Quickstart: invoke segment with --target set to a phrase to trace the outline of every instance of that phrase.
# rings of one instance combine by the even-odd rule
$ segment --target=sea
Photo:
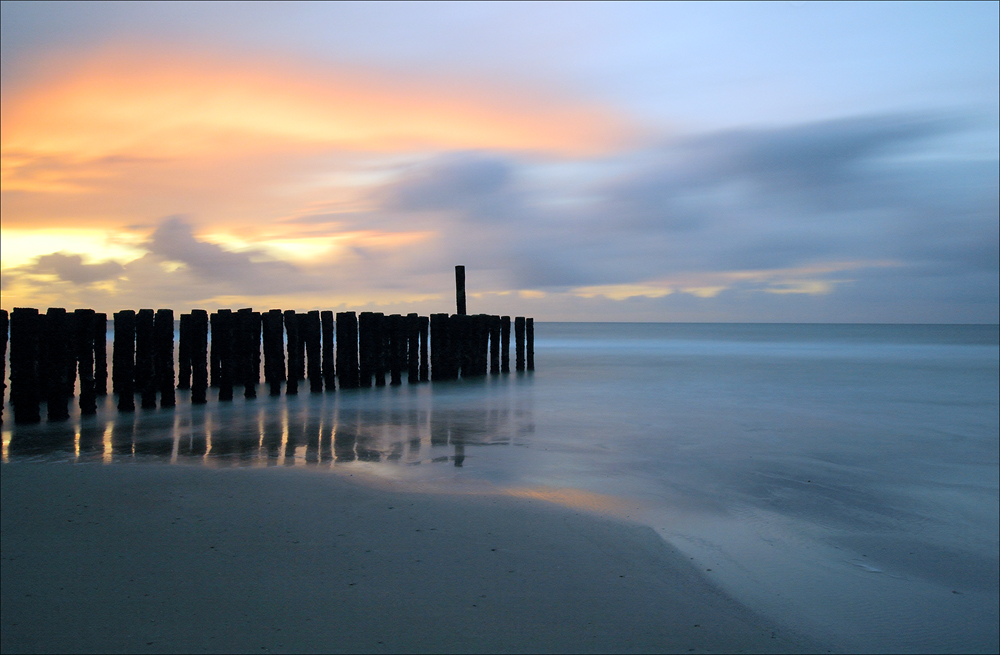
[[[434,493],[495,493],[532,498],[648,526],[729,594],[788,629],[812,636],[838,652],[997,652],[1000,599],[1000,406],[1000,328],[992,325],[594,323],[535,323],[535,370],[447,382],[382,387],[311,394],[306,383],[297,396],[268,397],[262,384],[255,399],[218,403],[192,407],[180,390],[177,407],[118,414],[110,396],[93,418],[74,415],[64,423],[14,426],[9,406],[4,408],[2,460],[126,465],[139,462],[217,467],[304,467],[366,479],[398,489]]]

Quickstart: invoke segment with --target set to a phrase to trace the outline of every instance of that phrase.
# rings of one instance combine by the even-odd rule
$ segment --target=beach
[[[819,650],[818,646],[763,619],[708,582],[691,562],[647,527],[604,518],[537,500],[494,495],[447,495],[384,489],[343,476],[290,468],[209,468],[155,464],[107,465],[26,462],[2,465],[2,649],[6,652],[798,652]]]

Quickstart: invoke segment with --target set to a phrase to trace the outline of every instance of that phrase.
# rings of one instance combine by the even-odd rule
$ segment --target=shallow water
[[[376,476],[403,487],[461,492],[486,487],[625,516],[651,525],[735,596],[793,628],[827,639],[835,649],[857,651],[997,651],[1000,460],[998,456],[1000,352],[997,326],[940,326],[538,323],[536,327],[536,372],[464,381],[273,398],[191,407],[179,391],[178,408],[117,415],[110,398],[97,417],[24,427],[4,423],[3,459],[129,462],[146,459],[223,466],[307,466]]]

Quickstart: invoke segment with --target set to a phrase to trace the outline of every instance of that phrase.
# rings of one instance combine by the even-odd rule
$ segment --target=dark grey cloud
[[[198,240],[194,235],[192,226],[181,216],[172,216],[164,219],[153,232],[145,246],[151,254],[163,259],[180,262],[187,265],[193,274],[204,281],[227,284],[240,293],[252,294],[278,292],[287,289],[289,284],[299,273],[295,266],[286,262],[254,261],[264,255],[259,251],[235,252],[225,249],[218,245]]]
[[[507,159],[480,153],[459,153],[441,159],[413,170],[380,194],[385,208],[393,211],[414,212],[430,211],[459,212],[466,220],[498,221],[516,218],[516,212],[523,208],[521,196],[514,179],[515,164]]]
[[[76,285],[86,285],[98,281],[116,278],[124,271],[123,266],[115,261],[108,261],[92,264],[85,264],[81,255],[58,252],[39,257],[33,265],[26,267],[25,271],[31,273],[56,274],[60,280],[72,283]]]
[[[978,159],[948,145],[971,134],[992,134],[971,123],[945,118],[913,116],[870,116],[768,129],[728,131],[691,138],[623,156],[601,170],[616,170],[615,176],[595,174],[596,182],[583,190],[584,201],[562,202],[570,192],[555,183],[545,188],[533,174],[537,162],[469,152],[419,166],[382,191],[385,210],[399,224],[438,211],[452,220],[444,226],[451,249],[439,253],[441,260],[467,254],[482,266],[506,271],[509,283],[521,288],[559,289],[577,286],[639,282],[694,272],[709,273],[818,267],[831,263],[857,262],[857,266],[810,275],[839,284],[835,294],[869,297],[871,306],[906,293],[907,311],[921,304],[938,303],[940,317],[957,311],[953,297],[986,308],[984,317],[997,314],[998,233],[998,161]],[[800,305],[804,313],[812,299],[770,294],[765,305]],[[863,316],[852,310],[853,321]]]

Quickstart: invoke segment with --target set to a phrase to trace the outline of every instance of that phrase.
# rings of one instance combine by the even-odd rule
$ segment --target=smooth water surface
[[[650,525],[738,598],[789,626],[827,639],[834,649],[861,651],[997,651],[999,491],[998,382],[1000,367],[997,326],[538,323],[536,327],[536,372],[463,381],[273,398],[191,407],[180,391],[177,409],[117,414],[110,398],[97,417],[24,427],[4,423],[4,459],[128,462],[143,459],[225,466],[309,466],[381,476],[404,488],[456,491],[488,487],[617,514]]]

